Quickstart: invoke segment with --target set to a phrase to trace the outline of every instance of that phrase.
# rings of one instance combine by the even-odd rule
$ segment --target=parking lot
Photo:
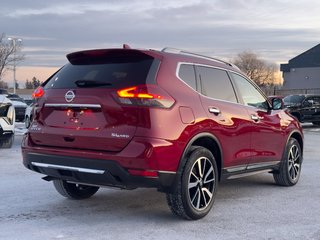
[[[23,167],[20,152],[20,144],[24,130],[22,124],[18,129],[13,148],[9,149],[0,149],[0,239],[42,239],[131,239],[265,239],[311,239],[320,240],[320,194],[319,185],[320,175],[320,150],[319,146],[320,130],[309,125],[304,126],[305,140],[304,159],[300,181],[296,186],[288,188],[275,185],[271,174],[257,175],[245,178],[226,181],[220,184],[214,207],[206,218],[196,221],[187,221],[174,217],[167,206],[165,195],[152,189],[141,189],[130,191],[117,190],[105,188],[101,190],[89,200],[75,201],[65,199],[56,192],[51,183],[41,180],[42,175],[29,171]]]

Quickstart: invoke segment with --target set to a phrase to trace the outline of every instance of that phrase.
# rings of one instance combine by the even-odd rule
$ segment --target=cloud
[[[167,46],[185,49],[217,57],[229,59],[244,50],[251,50],[258,53],[262,57],[275,62],[283,62],[319,43],[320,27],[319,28],[320,16],[318,12],[320,2],[313,0],[298,1],[280,0],[189,0],[166,1],[146,0],[118,0],[67,1],[58,0],[52,1],[28,0],[3,1],[0,12],[1,31],[11,35],[18,36],[24,40],[23,44],[26,55],[25,65],[46,65],[57,66],[65,64],[65,53],[85,49],[119,47],[124,43],[129,43],[132,47],[161,49]]]
[[[22,8],[16,9],[6,14],[7,17],[11,17],[16,18],[35,15],[48,15],[46,14],[55,15],[77,15],[84,14],[88,12],[99,12],[108,11],[117,12],[121,11],[130,12],[144,12],[155,9],[157,10],[173,8],[178,8],[186,6],[191,6],[201,2],[198,0],[191,0],[187,1],[178,0],[174,1],[168,1],[164,4],[158,1],[131,1],[105,2],[107,1],[100,2],[94,1],[83,3],[79,3],[78,4],[61,2],[59,5],[55,2],[48,6],[43,7]]]

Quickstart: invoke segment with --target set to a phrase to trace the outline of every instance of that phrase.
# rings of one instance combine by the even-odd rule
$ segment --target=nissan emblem
[[[69,90],[65,95],[65,100],[68,102],[72,102],[75,97],[75,93],[71,90]]]

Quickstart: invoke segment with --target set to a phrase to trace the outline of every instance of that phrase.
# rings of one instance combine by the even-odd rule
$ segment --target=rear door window
[[[233,102],[237,102],[237,99],[232,84],[226,71],[209,67],[199,66],[197,66],[197,68],[199,75],[201,83],[201,90],[202,94],[211,98],[212,98]]]

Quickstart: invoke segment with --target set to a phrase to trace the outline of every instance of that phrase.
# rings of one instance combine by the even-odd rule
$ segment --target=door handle
[[[252,120],[256,122],[258,122],[264,118],[257,115],[253,114],[252,113],[251,118]]]
[[[213,113],[214,115],[218,115],[222,112],[217,108],[213,107],[209,107],[208,111],[211,113]]]

